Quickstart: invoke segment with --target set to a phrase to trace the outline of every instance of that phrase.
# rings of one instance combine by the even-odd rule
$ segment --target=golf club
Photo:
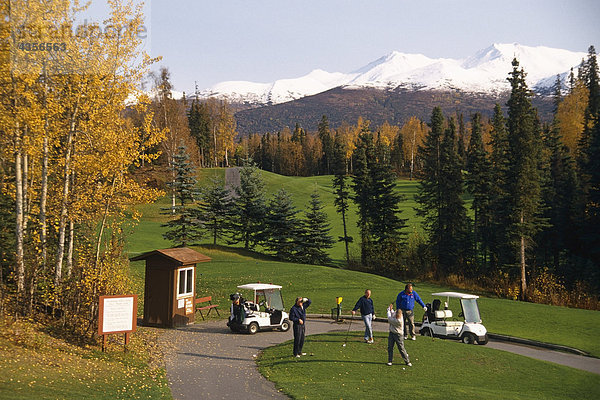
[[[347,331],[343,345],[343,347],[346,347],[348,334],[351,326],[352,324],[353,319],[353,315],[352,314],[350,323]]]

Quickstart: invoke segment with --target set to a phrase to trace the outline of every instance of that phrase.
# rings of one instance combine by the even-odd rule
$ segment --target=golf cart
[[[420,330],[421,336],[430,336],[435,337],[460,339],[463,343],[484,345],[488,343],[488,338],[487,331],[482,323],[477,302],[479,296],[454,292],[440,292],[432,294],[446,299],[443,309],[441,307],[442,303],[440,299],[434,299],[431,304],[426,304],[427,310],[423,317],[423,321]],[[453,317],[453,312],[448,308],[448,304],[451,298],[460,300],[461,312],[457,315],[464,320],[458,320]]]
[[[281,286],[269,284],[254,283],[237,286],[238,289],[253,291],[253,296],[251,300],[245,300],[239,292],[229,296],[232,301],[231,314],[227,324],[233,332],[247,332],[250,334],[254,334],[260,330],[274,329],[278,329],[283,332],[288,331],[290,327],[289,316],[284,310],[284,306],[281,291]]]

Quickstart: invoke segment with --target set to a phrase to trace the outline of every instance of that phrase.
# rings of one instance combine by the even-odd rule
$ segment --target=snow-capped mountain
[[[202,91],[199,95],[204,98],[213,97],[225,98],[232,102],[258,104],[277,104],[316,94],[338,87],[349,89],[372,88],[386,89],[401,88],[416,90],[459,90],[467,92],[495,94],[501,93],[509,89],[509,84],[506,78],[512,69],[511,62],[516,57],[527,74],[528,85],[535,91],[542,93],[553,85],[558,73],[564,79],[572,67],[576,68],[587,53],[538,46],[532,47],[520,45],[516,44],[494,44],[465,59],[433,59],[420,54],[407,54],[394,51],[350,73],[328,72],[318,69],[298,78],[277,80],[271,83],[258,83],[243,81],[230,81],[219,83]]]

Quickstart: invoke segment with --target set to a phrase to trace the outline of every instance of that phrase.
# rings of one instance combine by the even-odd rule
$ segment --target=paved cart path
[[[291,328],[288,332],[260,332],[256,335],[232,334],[226,326],[224,320],[215,320],[186,327],[166,331],[161,337],[161,343],[165,351],[166,370],[172,393],[174,399],[233,399],[242,397],[250,399],[287,399],[287,396],[277,391],[274,385],[261,376],[253,359],[262,349],[293,339]],[[487,347],[503,350],[600,374],[600,359],[581,356],[516,344],[490,340]],[[345,332],[348,326],[321,319],[312,319],[307,322],[307,335],[337,331]],[[374,331],[388,331],[387,322],[374,322]],[[355,320],[351,330],[360,330],[363,326],[361,320]]]

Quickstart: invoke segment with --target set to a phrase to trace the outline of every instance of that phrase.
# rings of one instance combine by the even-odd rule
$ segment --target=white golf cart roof
[[[439,296],[455,298],[466,299],[476,299],[480,296],[469,294],[467,294],[455,292],[438,292],[436,293],[432,293],[433,296]]]
[[[282,287],[283,286],[269,284],[259,283],[249,283],[251,284],[246,284],[237,286],[238,289],[243,289],[252,290],[257,291],[255,290],[276,289],[281,289]]]

